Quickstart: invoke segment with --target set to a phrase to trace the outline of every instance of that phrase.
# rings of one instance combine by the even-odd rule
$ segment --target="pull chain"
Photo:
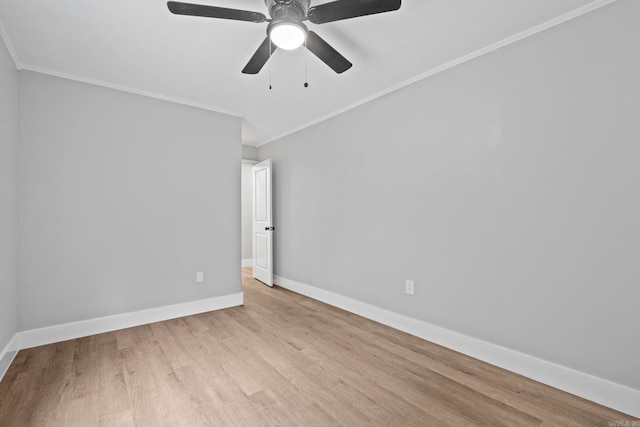
[[[272,42],[270,36],[269,38],[269,89],[272,90],[272,62],[271,58],[272,54]]]
[[[307,43],[307,39],[305,38],[304,42],[305,48],[305,80],[304,87],[306,88],[309,86],[308,81],[308,63],[307,59],[308,55]]]

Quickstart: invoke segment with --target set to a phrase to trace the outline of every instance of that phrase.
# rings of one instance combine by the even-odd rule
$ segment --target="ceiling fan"
[[[257,23],[268,22],[267,36],[241,72],[247,74],[257,74],[264,66],[273,51],[277,48],[288,50],[296,49],[306,43],[305,47],[337,73],[343,73],[353,65],[316,33],[308,30],[303,21],[307,20],[314,24],[320,24],[374,14],[399,10],[402,0],[339,0],[311,7],[310,0],[265,0],[270,20],[263,13],[204,5],[169,1],[167,5],[170,11],[175,14],[235,20]]]

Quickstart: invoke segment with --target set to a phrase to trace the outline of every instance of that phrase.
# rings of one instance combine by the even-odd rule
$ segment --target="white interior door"
[[[272,222],[272,203],[271,160],[266,160],[253,166],[253,276],[257,279],[269,286],[273,286],[273,249],[272,236],[274,229]]]

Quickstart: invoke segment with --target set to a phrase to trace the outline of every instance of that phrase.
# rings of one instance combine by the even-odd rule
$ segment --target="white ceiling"
[[[243,75],[241,70],[266,35],[266,24],[172,15],[163,0],[55,0],[0,0],[0,30],[19,68],[43,72],[171,100],[243,117],[243,143],[258,145],[305,127],[429,74],[436,70],[518,38],[518,34],[535,32],[614,1],[603,0],[404,0],[399,11],[319,25],[308,23],[309,28],[315,31],[355,65],[342,75],[336,74],[312,54],[308,54],[308,88],[304,88],[305,58],[304,48],[291,52],[277,51],[259,75]],[[267,14],[263,0],[186,0],[195,3],[256,11]],[[327,0],[311,0],[313,6]],[[270,73],[274,89],[269,90]]]

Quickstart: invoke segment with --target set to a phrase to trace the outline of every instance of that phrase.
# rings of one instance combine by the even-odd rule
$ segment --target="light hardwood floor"
[[[631,417],[508,372],[409,335],[277,287],[271,289],[253,280],[246,268],[243,272],[244,306],[182,318],[20,351],[0,384],[0,426],[249,426],[451,426],[474,425],[509,426],[608,426],[610,422],[632,422]]]

